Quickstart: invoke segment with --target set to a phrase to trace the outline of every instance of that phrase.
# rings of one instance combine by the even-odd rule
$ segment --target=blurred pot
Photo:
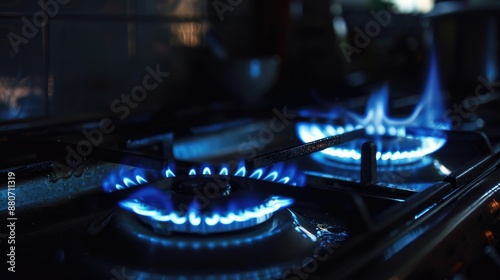
[[[451,103],[457,103],[468,96],[473,95],[478,84],[483,81],[493,82],[498,79],[498,68],[500,64],[500,5],[495,1],[471,1],[467,3],[449,1],[436,4],[435,8],[430,14],[435,47],[438,55],[441,72],[441,79],[443,87],[450,90]]]

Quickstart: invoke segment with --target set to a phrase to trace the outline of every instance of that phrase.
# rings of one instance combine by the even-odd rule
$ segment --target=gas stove
[[[463,5],[455,1],[345,1],[336,0],[244,1],[135,1],[74,1],[46,0],[34,5],[21,0],[1,5],[0,18],[0,94],[0,182],[1,253],[6,256],[1,279],[314,279],[481,279],[500,274],[500,124],[498,120],[498,4],[485,1]]]
[[[81,156],[82,142],[75,142],[74,131],[54,138],[54,133],[12,136],[16,147],[31,150],[40,160],[5,170],[1,174],[15,182],[15,188],[2,191],[4,197],[16,196],[15,207],[4,213],[2,219],[13,223],[15,245],[13,263],[18,275],[48,279],[297,279],[421,278],[472,277],[480,274],[482,267],[496,269],[499,208],[500,157],[484,134],[476,132],[451,131],[439,112],[439,103],[426,92],[408,119],[391,119],[385,109],[384,89],[372,95],[364,116],[336,107],[326,113],[309,109],[273,108],[266,117],[232,119],[208,125],[196,126],[178,137],[175,131],[164,131],[135,138],[128,127],[125,134],[92,149],[90,156]],[[420,125],[423,118],[430,126]]]

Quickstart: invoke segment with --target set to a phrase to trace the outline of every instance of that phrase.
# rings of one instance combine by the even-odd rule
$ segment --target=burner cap
[[[217,173],[209,164],[204,164],[197,169],[193,168],[181,176],[177,176],[175,170],[175,163],[170,164],[168,168],[162,172],[163,179],[158,179],[159,175],[142,169],[120,169],[116,172],[111,172],[102,184],[105,191],[111,192],[126,188],[133,188],[139,185],[148,185],[142,187],[128,198],[120,202],[121,207],[138,215],[143,221],[152,226],[155,231],[165,234],[176,232],[204,234],[217,233],[243,229],[260,224],[269,219],[279,209],[291,205],[292,200],[287,198],[275,196],[260,192],[254,191],[254,184],[258,184],[260,180],[295,186],[302,186],[304,182],[304,176],[294,168],[278,164],[268,168],[260,168],[247,173],[244,162],[239,161],[237,168],[231,168],[227,165],[222,165]],[[160,189],[152,185],[153,181],[164,187]]]

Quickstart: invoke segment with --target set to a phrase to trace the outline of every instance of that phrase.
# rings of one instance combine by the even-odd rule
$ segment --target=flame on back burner
[[[332,119],[339,119],[345,124],[341,125],[322,123],[301,122],[297,124],[297,132],[300,139],[304,142],[309,142],[330,136],[339,135],[356,129],[365,128],[367,138],[354,140],[340,146],[329,148],[321,151],[321,156],[341,163],[359,163],[361,159],[360,150],[362,143],[370,140],[375,142],[378,148],[376,156],[378,163],[383,165],[412,163],[420,160],[425,156],[438,150],[447,142],[444,133],[434,133],[430,134],[414,133],[411,128],[427,128],[435,131],[451,128],[449,122],[445,121],[443,101],[440,93],[439,78],[434,53],[431,58],[426,86],[422,98],[410,115],[404,118],[390,117],[388,111],[389,90],[387,84],[370,96],[364,116],[342,108],[333,108],[327,115]],[[307,116],[315,116],[308,112]]]

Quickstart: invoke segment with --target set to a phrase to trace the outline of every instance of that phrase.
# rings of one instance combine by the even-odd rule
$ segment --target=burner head
[[[351,141],[342,145],[325,149],[321,153],[327,158],[343,163],[360,163],[361,157],[360,149],[363,142],[374,141],[378,148],[376,155],[378,165],[402,165],[420,161],[426,156],[438,150],[447,142],[443,132],[439,135],[411,133],[412,128],[423,128],[436,131],[451,128],[450,121],[445,118],[444,104],[441,96],[436,58],[432,52],[426,84],[421,98],[409,115],[405,117],[393,117],[389,115],[389,88],[387,84],[373,93],[368,100],[364,114],[362,115],[344,108],[336,107],[332,108],[326,113],[302,111],[301,115],[305,117],[311,117],[311,122],[301,122],[297,124],[297,134],[302,141],[309,142],[323,138],[342,134],[357,129],[364,128],[367,136],[362,139]],[[322,124],[314,123],[314,117],[323,115],[330,120]],[[341,121],[341,125],[333,125],[335,119]]]
[[[378,149],[376,155],[377,163],[382,166],[410,164],[421,161],[426,156],[438,150],[447,142],[444,133],[431,135],[419,134],[409,134],[410,129],[401,127],[397,128],[392,126],[386,129],[383,125],[376,129],[369,125],[366,129],[366,136],[335,147],[331,147],[321,151],[322,157],[341,163],[352,164],[359,164],[361,160],[361,148],[362,144],[368,141],[373,141],[376,145]],[[355,129],[354,125],[336,126],[330,124],[298,123],[297,126],[298,134],[304,142],[314,141],[326,137],[336,135],[351,131]],[[375,130],[382,132],[382,134],[376,133]]]
[[[223,180],[216,181],[209,178],[205,178],[201,177],[202,178],[197,178],[189,179],[180,183],[179,185],[173,187],[173,190],[179,194],[188,196],[197,195],[204,192],[210,187],[214,190],[213,197],[224,197],[230,195],[232,190],[231,185],[229,181]]]
[[[268,168],[259,168],[249,172],[245,166],[244,161],[235,161],[229,164],[222,164],[217,173],[214,168],[208,164],[204,164],[198,167],[189,169],[184,175],[193,176],[199,175],[212,177],[217,175],[222,177],[224,176],[245,177],[260,180],[262,180],[295,186],[304,186],[305,177],[293,166],[286,166],[283,164],[276,164]],[[109,173],[102,183],[103,191],[112,192],[127,188],[131,188],[138,185],[145,184],[165,178],[172,178],[176,177],[175,171],[176,167],[174,162],[161,172],[139,168],[121,167],[114,171]],[[185,189],[187,186],[181,187]]]
[[[291,199],[254,192],[240,187],[241,183],[234,179],[225,176],[216,178],[197,175],[184,178],[175,178],[171,189],[161,190],[154,188],[148,188],[137,193],[128,199],[119,203],[123,208],[128,209],[139,215],[140,219],[151,226],[155,232],[162,234],[170,234],[174,232],[205,234],[219,233],[244,229],[260,224],[268,220],[277,211],[292,204]],[[248,180],[243,177],[239,180]]]
[[[161,188],[157,188],[148,183],[148,178],[157,178],[157,174],[152,175],[145,172],[132,169],[125,171],[117,171],[123,176],[112,174],[108,177],[113,180],[107,180],[102,184],[106,191],[114,191],[143,184],[151,186],[142,188],[125,200],[120,202],[120,206],[138,215],[141,220],[151,226],[156,233],[169,234],[175,232],[201,234],[219,233],[244,229],[258,225],[268,220],[277,211],[292,204],[292,200],[284,197],[273,196],[253,190],[253,184],[258,184],[260,179],[278,183],[301,184],[300,177],[294,170],[281,167],[265,168],[256,169],[247,176],[247,171],[241,163],[238,168],[229,168],[223,165],[218,172],[214,172],[212,167],[204,165],[199,168],[192,168],[183,176],[175,176],[173,165],[163,172],[165,179],[157,181]],[[234,175],[228,175],[233,173],[229,170],[235,170]]]

